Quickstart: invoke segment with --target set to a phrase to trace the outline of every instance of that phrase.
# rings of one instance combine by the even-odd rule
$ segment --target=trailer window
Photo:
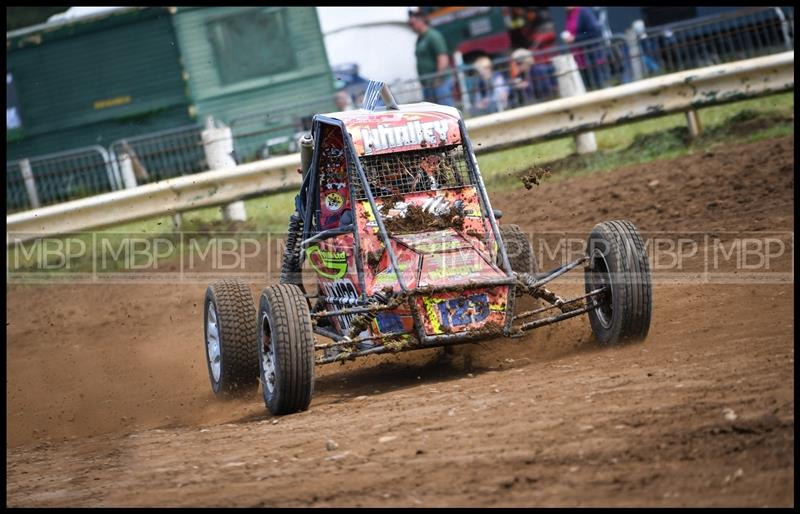
[[[208,36],[214,51],[217,68],[221,84],[225,85],[247,80],[289,71],[296,68],[295,56],[283,10],[268,9],[245,12],[212,21],[207,25]]]

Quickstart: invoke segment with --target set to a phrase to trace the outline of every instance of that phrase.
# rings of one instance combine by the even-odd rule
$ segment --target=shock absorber
[[[296,210],[290,217],[286,245],[281,268],[280,283],[285,284],[293,284],[299,286],[302,290],[302,276],[300,268],[300,250],[298,247],[303,228],[303,219]]]

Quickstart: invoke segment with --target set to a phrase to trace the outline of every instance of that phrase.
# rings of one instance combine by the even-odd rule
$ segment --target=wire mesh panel
[[[41,206],[64,202],[111,191],[117,188],[115,175],[106,151],[101,146],[90,147],[29,158],[27,162],[30,167],[29,183],[26,185],[22,164],[25,160],[7,163],[7,211],[18,210],[34,207],[30,204],[28,188],[33,188]]]
[[[643,68],[647,75],[657,75],[751,58],[793,49],[793,9],[784,10],[776,7],[763,8],[747,8],[728,14],[674,23],[650,28],[639,34],[639,46]]]
[[[20,164],[17,160],[12,162],[7,162],[6,186],[7,202],[7,212],[13,212],[26,209],[31,207],[27,191],[25,187]]]
[[[561,54],[569,53],[574,57],[582,78],[585,87],[588,92],[614,86],[633,81],[627,45],[623,37],[615,36],[607,39],[601,38],[570,45],[562,49]]]
[[[126,156],[131,160],[137,184],[153,182],[177,176],[192,174],[209,170],[202,139],[202,126],[191,125],[179,128],[121,140],[114,142],[110,148],[118,167]]]
[[[361,157],[361,163],[374,198],[407,194],[420,191],[428,191],[473,185],[464,149],[460,144],[409,151]],[[353,179],[355,199],[361,200],[367,198],[360,180],[354,175]]]

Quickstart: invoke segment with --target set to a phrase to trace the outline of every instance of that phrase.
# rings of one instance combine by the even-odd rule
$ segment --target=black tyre
[[[252,392],[258,385],[258,357],[255,343],[256,333],[256,313],[253,299],[248,286],[240,280],[224,279],[212,283],[206,290],[204,306],[204,327],[206,360],[212,388],[215,394],[220,395]]]
[[[645,338],[649,330],[652,307],[652,290],[648,259],[643,242],[635,226],[627,220],[616,220],[601,223],[595,226],[589,237],[587,250],[590,260],[585,272],[585,289],[587,293],[600,287],[607,286],[607,293],[597,298],[600,306],[588,313],[592,329],[599,343],[610,345],[626,340],[640,340]]]
[[[519,273],[538,273],[538,266],[532,248],[531,243],[526,234],[515,224],[507,224],[499,227],[501,235],[512,270]]]
[[[258,320],[258,358],[264,402],[273,415],[289,414],[303,411],[308,408],[313,393],[314,379],[314,341],[312,325],[307,301],[301,290],[294,285],[284,284],[265,288],[261,293]]]

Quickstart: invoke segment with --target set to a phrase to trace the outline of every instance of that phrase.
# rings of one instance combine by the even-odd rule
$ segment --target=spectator
[[[546,100],[555,95],[556,82],[552,64],[536,63],[532,51],[521,48],[516,50],[511,55],[512,63],[512,83],[513,89],[511,105],[516,106],[526,105],[538,101]]]
[[[657,43],[651,38],[648,37],[643,20],[635,20],[632,25],[632,27],[636,34],[641,50],[641,58],[648,75],[658,73],[660,69],[657,58]]]
[[[418,36],[416,43],[415,53],[417,62],[417,71],[423,87],[423,93],[425,101],[453,106],[454,102],[452,97],[453,79],[449,71],[449,56],[446,42],[442,34],[437,30],[429,27],[423,13],[414,11],[409,13],[409,25]]]
[[[477,76],[472,86],[468,89],[472,92],[473,114],[485,114],[504,111],[507,107],[509,92],[506,81],[502,73],[498,72],[493,72],[492,63],[489,57],[484,56],[477,59],[473,64],[477,72]]]
[[[344,111],[353,110],[355,107],[352,98],[346,90],[342,89],[337,91],[334,95],[334,100],[337,107],[339,111]]]
[[[512,47],[527,47],[530,45],[530,41],[528,31],[528,23],[527,8],[523,7],[515,6],[510,8],[508,27],[509,28],[508,32],[511,42]]]
[[[607,79],[607,58],[602,37],[602,28],[592,9],[567,5],[567,14],[565,28],[561,35],[563,40],[569,44],[574,43],[579,44],[592,40],[592,44],[580,45],[572,51],[588,90],[603,88]]]
[[[512,48],[530,48],[538,50],[550,47],[555,43],[555,33],[554,26],[550,18],[548,7],[522,7],[516,6],[510,8],[507,26]]]

